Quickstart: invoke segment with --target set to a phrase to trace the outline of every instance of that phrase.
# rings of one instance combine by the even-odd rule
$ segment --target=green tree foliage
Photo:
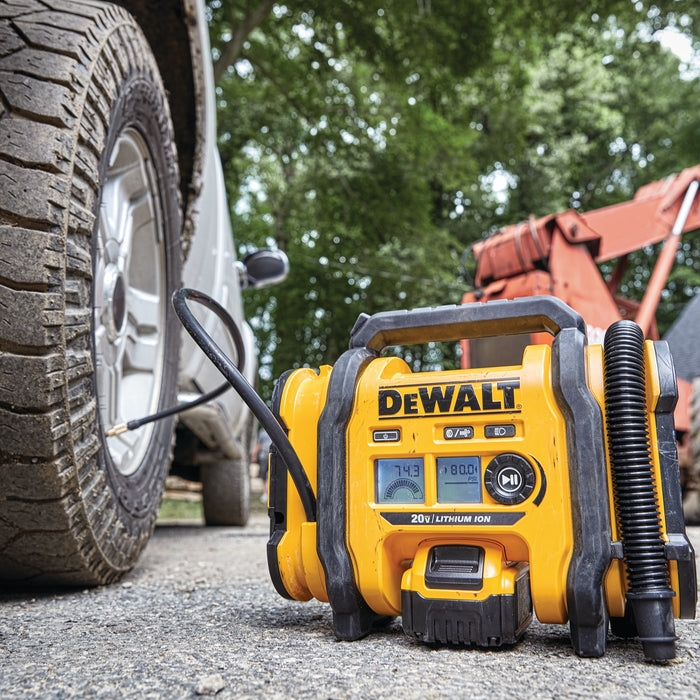
[[[277,3],[240,0],[210,0],[211,31],[218,87],[220,146],[238,240],[256,246],[277,245],[289,254],[292,274],[281,287],[247,293],[246,301],[260,345],[263,384],[289,367],[333,362],[346,347],[349,333],[360,312],[458,302],[465,287],[459,278],[460,256],[468,245],[499,226],[573,206],[588,209],[629,198],[639,185],[700,161],[698,79],[682,79],[677,58],[651,39],[655,31],[674,25],[691,37],[700,19],[696,3],[680,0],[657,3],[599,0],[583,4],[554,0],[525,0],[520,3],[435,0],[350,0]],[[692,294],[698,285],[696,242],[689,242],[678,272],[674,299]],[[453,348],[411,349],[416,365],[444,360]],[[633,292],[649,270],[649,251],[643,252],[625,283]]]

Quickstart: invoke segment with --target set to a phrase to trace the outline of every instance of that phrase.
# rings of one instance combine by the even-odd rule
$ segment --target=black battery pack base
[[[532,620],[533,612],[529,582],[529,572],[526,568],[516,581],[514,594],[494,594],[482,600],[470,600],[435,598],[427,598],[415,591],[402,589],[402,624],[405,633],[424,643],[487,647],[497,647],[515,644],[521,639]]]

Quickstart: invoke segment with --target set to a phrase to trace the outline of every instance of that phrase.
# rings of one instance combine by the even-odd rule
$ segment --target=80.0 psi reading
[[[461,461],[457,463],[445,464],[439,464],[438,473],[443,476],[451,475],[452,476],[478,476],[480,471],[478,464],[471,461],[467,462]]]

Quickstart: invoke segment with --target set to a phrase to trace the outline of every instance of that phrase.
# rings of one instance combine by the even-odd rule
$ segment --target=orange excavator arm
[[[570,244],[586,244],[596,263],[617,258],[644,247],[665,240],[669,235],[680,214],[689,188],[700,181],[700,166],[695,166],[663,180],[651,183],[639,189],[633,200],[583,213],[571,209],[563,212],[505,227],[494,236],[474,244],[473,249],[478,264],[475,282],[478,288],[492,281],[509,277],[536,269],[548,267],[553,232],[556,228]],[[700,198],[694,197],[679,233],[700,229]]]
[[[693,183],[700,183],[700,166],[695,166],[663,180],[651,183],[639,189],[632,201],[592,211],[582,215],[591,229],[600,233],[600,248],[595,262],[602,262],[619,257],[630,252],[665,240],[683,212],[683,204],[689,191],[693,192]],[[700,228],[700,199],[693,197],[678,234],[695,230]]]

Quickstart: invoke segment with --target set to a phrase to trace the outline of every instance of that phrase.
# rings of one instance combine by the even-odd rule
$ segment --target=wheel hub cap
[[[126,326],[126,286],[123,275],[115,265],[110,264],[105,267],[104,282],[104,297],[103,304],[104,314],[103,319],[108,337],[111,342],[115,342],[124,331]]]

